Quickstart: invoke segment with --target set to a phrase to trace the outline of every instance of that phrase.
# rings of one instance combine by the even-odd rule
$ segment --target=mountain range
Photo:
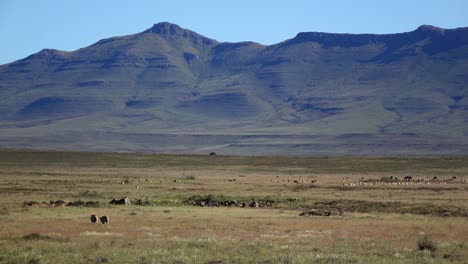
[[[392,34],[340,34],[316,32],[303,32],[288,40],[272,45],[264,45],[253,42],[220,42],[164,21],[138,34],[103,39],[92,45],[70,52],[46,49],[20,60],[0,66],[0,147],[69,150],[186,153],[207,153],[214,151],[221,154],[264,155],[468,155],[468,28],[446,29],[424,25],[411,32]]]

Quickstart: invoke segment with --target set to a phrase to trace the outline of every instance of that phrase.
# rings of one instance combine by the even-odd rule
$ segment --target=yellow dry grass
[[[430,206],[466,211],[468,207],[467,183],[468,159],[460,158],[401,159],[369,158],[335,158],[331,160],[311,158],[253,157],[220,157],[38,152],[20,151],[2,151],[0,156],[0,263],[106,263],[312,263],[386,263],[463,262],[467,259],[468,223],[465,216],[442,216],[420,213],[433,210]],[[223,195],[228,199],[273,199],[278,202],[271,208],[194,207],[183,202],[192,195]],[[315,202],[345,201],[345,215],[327,217],[299,216],[300,211],[315,207]],[[408,175],[420,179],[437,177],[437,181],[422,185],[375,185],[343,186],[348,183],[377,180],[392,176],[400,179]],[[59,199],[67,201],[84,200],[101,202],[100,207],[39,207],[23,206],[24,201],[46,201]],[[106,203],[112,198],[125,197],[150,201],[155,205],[143,206],[110,206]],[[417,240],[425,234],[438,243],[438,249],[435,253],[419,252],[416,248]],[[110,216],[109,225],[91,224],[88,217],[93,214]],[[402,214],[398,207],[399,205],[424,207],[424,211]],[[366,203],[377,202],[375,210],[366,211]],[[399,202],[389,209],[389,202]]]

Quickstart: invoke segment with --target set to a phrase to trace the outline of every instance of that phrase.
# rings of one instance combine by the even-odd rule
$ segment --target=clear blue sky
[[[446,28],[468,27],[468,0],[395,0],[391,1],[365,0],[320,0],[189,0],[142,0],[138,1],[108,0],[0,0],[0,64],[11,62],[39,51],[44,48],[51,48],[70,51],[92,44],[103,38],[140,32],[150,27],[157,22],[166,21],[174,23],[220,41],[232,42],[250,40],[266,44],[273,44],[295,36],[298,32],[311,31],[358,33],[390,33],[411,31],[424,23]]]

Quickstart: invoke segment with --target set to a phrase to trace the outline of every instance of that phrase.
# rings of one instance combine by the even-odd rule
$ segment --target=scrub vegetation
[[[464,263],[468,257],[468,157],[387,158],[371,157],[265,157],[190,155],[164,155],[4,150],[0,154],[0,263],[269,263]],[[91,223],[91,214],[110,217],[109,224]],[[110,205],[109,200],[130,197],[131,205]]]

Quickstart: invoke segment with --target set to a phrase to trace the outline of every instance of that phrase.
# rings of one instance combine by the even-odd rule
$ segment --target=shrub
[[[435,252],[437,250],[437,246],[436,242],[431,239],[427,236],[423,236],[425,237],[420,238],[417,243],[418,250],[422,251],[426,250],[431,252]]]
[[[124,176],[123,183],[126,184],[130,184],[130,180],[128,176],[126,176],[125,178]]]
[[[96,191],[91,191],[88,190],[80,192],[75,196],[78,197],[94,198],[98,198],[102,197],[102,195]]]
[[[22,237],[22,239],[27,240],[47,240],[51,238],[49,236],[45,236],[38,233],[32,233],[27,235],[26,235]]]
[[[27,263],[30,264],[39,264],[40,262],[40,260],[35,258],[30,259]]]
[[[1,207],[3,208],[0,208],[0,215],[8,215],[9,213],[9,212],[8,208],[5,207]]]

